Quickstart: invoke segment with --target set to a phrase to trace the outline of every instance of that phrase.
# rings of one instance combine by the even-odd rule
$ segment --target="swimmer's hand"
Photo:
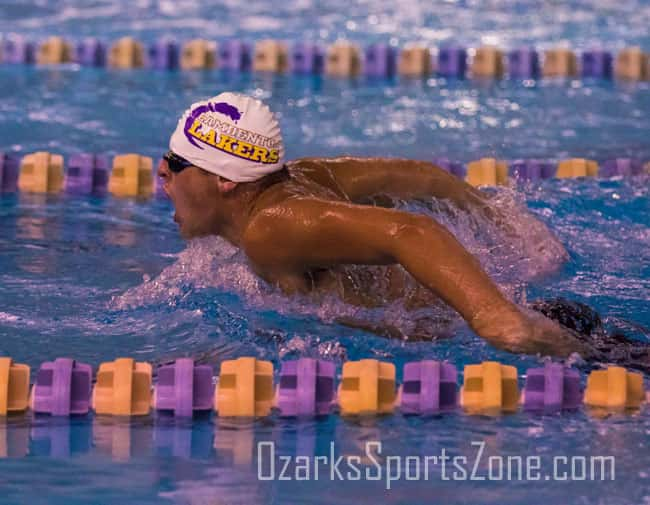
[[[503,315],[495,311],[492,317],[482,319],[481,324],[472,325],[474,331],[496,347],[515,353],[536,354],[565,358],[576,352],[584,359],[592,359],[597,357],[598,353],[594,347],[580,338],[578,334],[562,326],[541,314],[527,309],[520,309],[520,313]]]

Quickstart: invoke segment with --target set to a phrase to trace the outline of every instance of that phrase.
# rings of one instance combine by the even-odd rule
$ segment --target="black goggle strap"
[[[168,151],[163,157],[168,164],[169,168],[172,172],[177,173],[192,165],[192,163],[185,159],[177,155],[171,151]]]

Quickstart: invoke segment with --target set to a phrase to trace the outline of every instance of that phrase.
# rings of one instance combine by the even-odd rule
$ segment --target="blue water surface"
[[[144,504],[363,503],[638,504],[650,501],[650,416],[646,411],[601,419],[583,411],[549,416],[519,414],[493,418],[455,414],[423,419],[398,415],[365,419],[285,420],[276,416],[252,422],[202,418],[189,423],[158,416],[130,420],[89,417],[69,420],[22,416],[0,419],[0,504]],[[155,363],[183,356],[200,357],[217,368],[220,360],[251,354],[274,362],[306,356],[342,361],[371,357],[396,363],[400,379],[403,363],[420,358],[447,359],[459,367],[492,358],[517,366],[520,373],[545,361],[542,357],[513,355],[485,344],[456,319],[452,338],[431,343],[389,340],[332,323],[333,318],[354,309],[334,302],[316,306],[299,299],[286,299],[254,276],[241,253],[215,237],[184,243],[178,235],[169,202],[2,193],[0,197],[0,353],[37,369],[41,362],[66,355],[94,365],[125,355]],[[423,159],[444,156],[466,162],[481,156],[561,158],[577,155],[601,160],[623,156],[650,160],[650,90],[647,83],[627,84],[604,81],[450,81],[441,79],[377,81],[241,74],[138,71],[119,72],[68,66],[57,68],[0,67],[0,150],[21,154],[44,149],[66,155],[83,151],[161,155],[179,114],[191,103],[227,90],[244,91],[265,100],[279,113],[289,157],[343,154],[401,156]],[[22,33],[35,39],[58,33],[75,40],[90,35],[112,40],[127,33],[148,42],[159,36],[259,39],[268,36],[329,42],[342,37],[363,44],[373,41],[480,44],[590,47],[597,44],[614,50],[636,43],[650,50],[650,5],[642,0],[582,2],[491,1],[318,3],[308,0],[287,3],[158,1],[77,2],[72,1],[5,1],[0,7],[0,33]],[[518,239],[506,243],[487,223],[459,213],[449,218],[425,208],[411,208],[441,219],[480,260],[506,293],[519,302],[558,295],[588,303],[600,312],[607,324],[644,339],[650,322],[650,213],[648,177],[624,179],[554,180],[497,192],[494,197],[518,227]],[[388,489],[386,478],[356,482],[332,480],[328,471],[317,480],[258,480],[257,443],[273,441],[279,456],[328,456],[334,441],[336,456],[364,455],[365,442],[381,442],[383,456],[430,456],[446,452],[472,460],[482,446],[477,478],[488,475],[488,456],[539,456],[543,463],[541,481],[444,480],[453,472],[435,467],[427,480],[406,480],[405,467]],[[614,481],[547,481],[553,456],[615,456]],[[396,306],[378,314],[408,332],[415,317]],[[569,253],[558,271],[543,273],[562,256],[560,242]],[[522,211],[525,207],[549,228],[534,227]]]

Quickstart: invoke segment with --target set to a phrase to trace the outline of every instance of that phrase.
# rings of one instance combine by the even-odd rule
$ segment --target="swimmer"
[[[418,281],[418,293],[410,293],[412,305],[445,302],[459,313],[475,333],[493,345],[509,351],[565,357],[576,351],[588,359],[596,352],[587,342],[539,313],[519,307],[504,296],[477,261],[446,228],[430,217],[376,204],[387,197],[403,200],[440,199],[498,221],[499,215],[481,192],[431,163],[401,159],[359,158],[308,158],[285,162],[282,136],[276,116],[260,100],[234,93],[223,93],[209,100],[193,104],[181,117],[157,172],[175,208],[174,218],[184,239],[217,234],[244,251],[255,274],[288,294],[333,294],[352,305],[377,307],[406,296],[407,275]],[[379,293],[360,275],[352,276],[347,267],[385,268],[386,283]],[[359,322],[342,320],[344,324],[364,327]]]

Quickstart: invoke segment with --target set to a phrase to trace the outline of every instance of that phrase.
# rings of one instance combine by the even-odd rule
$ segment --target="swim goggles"
[[[170,150],[165,155],[164,153],[163,158],[167,163],[170,171],[177,174],[181,172],[190,166],[193,166],[193,163],[179,156]]]

